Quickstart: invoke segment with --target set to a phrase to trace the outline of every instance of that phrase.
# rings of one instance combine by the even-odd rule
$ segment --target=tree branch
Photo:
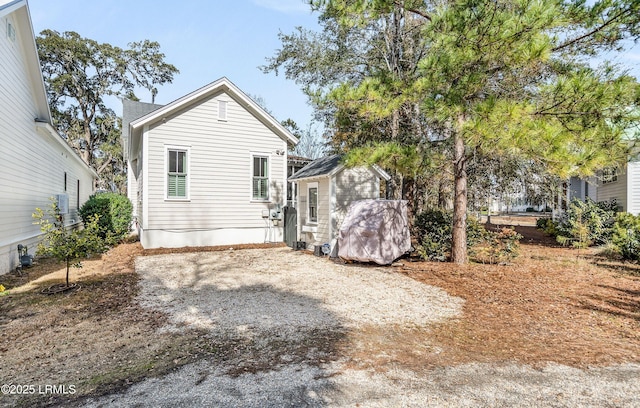
[[[553,48],[552,47],[552,51],[555,52],[568,47],[589,37],[599,32],[614,22],[625,14],[631,11],[628,7],[627,9],[621,11],[605,22],[591,31],[584,34],[580,36]]]
[[[398,7],[403,8],[406,10],[422,17],[429,21],[432,21],[432,18],[426,13],[420,10],[410,7],[406,7],[403,3],[405,2],[401,1],[395,1],[394,4]]]
[[[108,156],[99,168],[95,169],[99,176],[107,167],[108,167],[113,159],[113,157],[110,153]]]

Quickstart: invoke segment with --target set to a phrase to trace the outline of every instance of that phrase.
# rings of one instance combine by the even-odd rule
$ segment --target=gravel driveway
[[[338,340],[346,333],[372,327],[422,327],[460,315],[463,301],[437,288],[421,284],[386,268],[342,265],[285,248],[163,255],[138,258],[136,268],[141,277],[140,303],[145,307],[159,309],[169,314],[171,323],[164,330],[199,330],[225,352],[215,361],[202,361],[188,365],[164,377],[147,379],[122,393],[88,401],[87,406],[96,407],[152,406],[157,407],[220,406],[224,407],[341,406],[351,407],[442,406],[640,406],[640,366],[630,365],[584,370],[552,365],[541,370],[515,365],[470,364],[431,370],[419,373],[392,366],[374,370],[357,369],[347,365],[345,356],[336,353]]]

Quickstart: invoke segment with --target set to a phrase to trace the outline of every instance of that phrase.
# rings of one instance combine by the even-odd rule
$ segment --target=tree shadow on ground
[[[165,274],[166,269],[158,267],[164,262],[162,258],[155,263],[138,264],[137,268],[145,282],[141,291],[143,307],[161,310],[169,315],[169,331],[199,331],[212,353],[208,357],[212,369],[207,373],[200,372],[202,379],[190,379],[186,382],[199,383],[209,376],[208,384],[212,378],[235,377],[285,370],[294,364],[314,368],[320,377],[334,375],[323,370],[327,363],[340,359],[347,332],[340,319],[323,305],[323,301],[259,281],[260,277],[238,269],[234,262],[221,259],[200,258],[189,260],[179,278]],[[316,393],[312,392],[295,398],[304,405],[319,406],[325,405]],[[270,393],[283,394],[290,392],[290,383],[269,383]],[[240,398],[251,398],[240,387],[232,392]],[[176,396],[185,384],[176,384]]]
[[[640,265],[635,263],[627,262],[615,259],[601,255],[596,255],[592,257],[594,265],[608,269],[614,272],[636,277],[640,277]]]
[[[616,316],[632,319],[640,322],[640,290],[636,290],[600,284],[602,285],[596,285],[608,292],[605,294],[591,294],[584,300],[580,302],[581,307],[586,309],[609,314]]]

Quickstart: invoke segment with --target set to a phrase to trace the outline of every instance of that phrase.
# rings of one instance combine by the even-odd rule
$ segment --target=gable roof
[[[251,113],[267,127],[287,143],[295,146],[299,141],[294,135],[228,79],[225,76],[217,80],[141,117],[130,122],[129,127],[129,147],[132,139],[138,136],[144,126],[161,119],[173,113],[219,92],[225,92],[241,104],[241,106]]]
[[[314,160],[306,166],[291,176],[288,180],[295,180],[316,177],[328,176],[341,165],[342,155],[338,154]]]
[[[289,181],[293,181],[297,180],[330,176],[334,175],[341,171],[345,166],[341,163],[344,156],[340,154],[337,154],[315,160],[288,178]],[[380,177],[389,180],[390,176],[381,168],[378,165],[368,166],[373,171]]]

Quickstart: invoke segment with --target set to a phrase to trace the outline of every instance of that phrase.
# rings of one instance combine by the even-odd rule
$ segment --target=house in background
[[[301,240],[313,246],[329,243],[333,254],[335,247],[335,242],[340,226],[352,201],[367,199],[378,199],[380,195],[380,179],[390,180],[390,176],[378,166],[364,166],[348,168],[341,163],[342,155],[334,155],[315,160],[289,178],[288,180],[296,183],[298,193],[297,216],[297,233]]]
[[[287,179],[300,170],[314,160],[304,157],[292,155],[288,155]],[[296,184],[292,181],[287,181],[287,206],[294,207],[297,205],[297,195]]]
[[[571,177],[564,187],[565,191],[564,192],[566,196],[566,201],[558,203],[558,207],[561,208],[566,207],[574,199],[579,199],[584,201],[588,198],[594,201],[598,202],[597,194],[598,186],[601,182],[595,177],[582,178],[576,177]]]
[[[287,129],[226,78],[222,78],[162,107],[125,102],[123,116],[123,141],[128,170],[129,193],[135,208],[140,239],[144,248],[222,245],[247,243],[282,242],[283,234],[280,212],[286,203],[287,148],[299,142]],[[136,117],[135,108],[142,116]]]
[[[32,214],[36,208],[48,208],[51,197],[59,197],[62,202],[67,204],[63,210],[68,210],[65,219],[69,226],[81,223],[77,211],[93,192],[96,175],[66,143],[53,127],[27,2],[0,0],[0,160],[4,172],[0,186],[0,274],[6,273],[18,266],[17,244],[26,245],[32,255],[41,234],[38,226],[33,224]]]
[[[615,199],[621,211],[628,212],[637,216],[640,212],[640,161],[636,158],[629,161],[625,169],[606,169],[600,172],[597,180],[596,197],[595,201],[599,202],[604,201],[610,201]]]
[[[620,211],[628,212],[634,215],[640,214],[640,162],[637,157],[628,162],[626,168],[622,169],[612,168],[608,168],[598,172],[596,176],[587,179],[571,178],[570,182],[569,201],[575,198],[584,200],[588,197],[597,202],[608,202],[614,199],[618,205]]]

